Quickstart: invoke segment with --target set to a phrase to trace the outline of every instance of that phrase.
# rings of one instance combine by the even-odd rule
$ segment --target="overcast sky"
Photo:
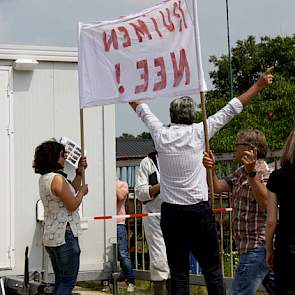
[[[85,22],[107,20],[139,11],[160,2],[160,0],[40,0],[0,0],[0,44],[15,44],[77,47],[77,24],[79,20]],[[251,35],[258,37],[265,36],[290,35],[295,33],[295,0],[228,0],[229,4],[230,34],[231,44],[234,45],[237,40],[244,39]],[[226,9],[224,0],[199,0],[198,4],[203,66],[208,87],[212,86],[207,72],[211,69],[208,63],[208,56],[213,55],[227,54]],[[120,135],[124,132],[136,134],[146,131],[144,126],[130,109],[127,104],[116,106],[116,134]],[[168,112],[169,100],[165,99],[150,103],[151,108],[163,122],[168,123],[169,119]]]

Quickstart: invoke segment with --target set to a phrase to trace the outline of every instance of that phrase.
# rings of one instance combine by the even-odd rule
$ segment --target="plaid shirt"
[[[234,240],[239,254],[243,254],[264,244],[265,242],[266,209],[260,207],[257,202],[252,192],[252,189],[248,182],[248,180],[244,166],[239,168],[232,174],[223,179],[232,187],[232,204],[233,212],[232,219]],[[271,171],[266,162],[260,159],[256,163],[257,176],[262,182],[266,183],[270,175]]]

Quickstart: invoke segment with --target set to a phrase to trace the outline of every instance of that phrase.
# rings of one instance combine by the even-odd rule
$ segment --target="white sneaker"
[[[127,292],[135,292],[135,285],[131,283],[129,283],[127,288]]]

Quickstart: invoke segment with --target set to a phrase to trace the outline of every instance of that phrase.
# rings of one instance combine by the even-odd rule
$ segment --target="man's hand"
[[[273,69],[269,68],[265,73],[261,74],[260,78],[245,92],[238,97],[238,98],[244,106],[248,105],[251,101],[253,97],[257,95],[258,93],[268,86],[272,84],[273,79],[273,75],[269,72]]]
[[[140,103],[141,105],[141,102],[137,100],[133,100],[135,101],[130,101],[129,104],[133,109],[135,112],[137,107]]]
[[[273,75],[271,73],[273,69],[273,67],[270,67],[272,68],[268,68],[264,73],[263,72],[255,84],[256,84],[257,88],[258,86],[259,91],[263,90],[263,89],[272,84],[273,79]]]
[[[257,150],[256,148],[252,148],[254,149],[249,151],[244,151],[242,156],[241,159],[241,163],[245,165],[246,174],[247,173],[249,173],[255,171],[255,166],[257,159]]]
[[[209,153],[205,152],[204,151],[203,164],[205,167],[206,168],[214,168],[215,164],[215,159],[213,153],[210,151]]]

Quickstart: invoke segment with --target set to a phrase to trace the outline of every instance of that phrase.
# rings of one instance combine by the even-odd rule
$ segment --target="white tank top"
[[[59,246],[65,244],[65,234],[67,223],[69,223],[74,236],[77,237],[80,231],[80,218],[79,214],[78,209],[73,212],[66,209],[63,202],[59,197],[55,196],[51,190],[51,184],[55,176],[61,174],[54,173],[52,172],[47,174],[40,176],[39,181],[39,189],[40,197],[42,201],[44,208],[44,226],[43,241],[44,245],[50,247],[54,247]],[[70,183],[65,179],[69,186],[74,195],[75,193],[74,189]]]

